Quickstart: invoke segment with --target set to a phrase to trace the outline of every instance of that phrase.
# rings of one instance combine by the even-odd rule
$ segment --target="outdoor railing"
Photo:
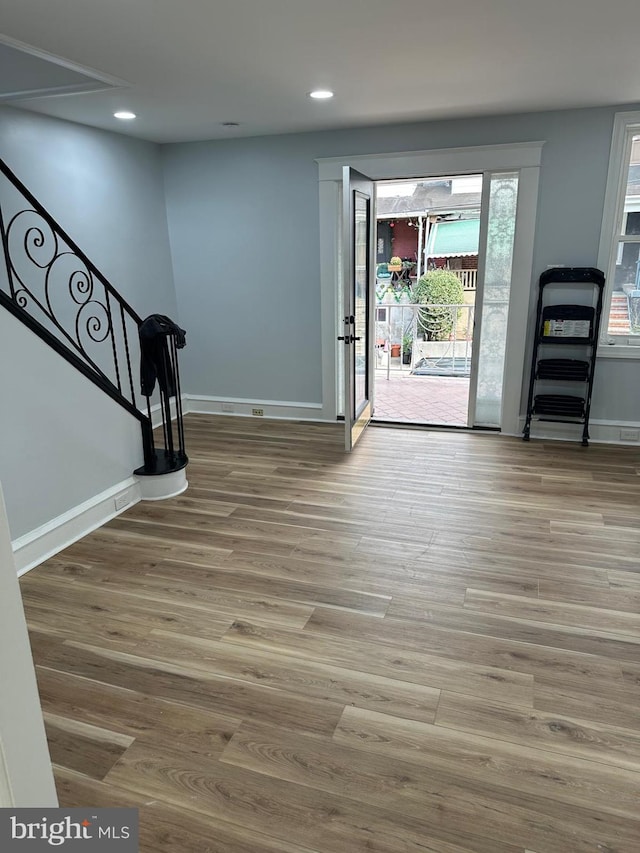
[[[459,278],[465,291],[475,291],[477,283],[477,269],[469,269],[465,270],[449,270]]]
[[[402,372],[420,375],[445,375],[470,376],[475,306],[467,304],[412,304],[408,303],[388,304],[377,303],[376,308],[375,333],[376,369],[385,373],[388,379],[392,373]]]

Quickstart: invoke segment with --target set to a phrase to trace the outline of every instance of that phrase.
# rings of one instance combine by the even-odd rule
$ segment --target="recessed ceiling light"
[[[121,120],[131,120],[136,118],[136,114],[132,112],[128,111],[119,111],[114,113],[114,117],[115,117]]]
[[[315,90],[309,93],[310,98],[321,100],[333,98],[334,93],[329,90]]]

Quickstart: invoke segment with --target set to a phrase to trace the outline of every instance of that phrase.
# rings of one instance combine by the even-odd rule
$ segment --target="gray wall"
[[[0,397],[2,401],[0,453],[0,480],[3,486],[12,539],[16,539],[131,476],[135,468],[143,464],[140,426],[138,422],[65,361],[8,312],[0,307]]]
[[[189,332],[190,349],[184,352],[185,388],[196,394],[321,403],[319,239],[317,166],[313,158],[321,157],[544,140],[532,293],[538,276],[549,264],[596,265],[614,113],[629,106],[458,120],[331,132],[169,145],[162,147],[175,282],[182,319]],[[600,360],[592,417],[640,421],[640,399],[628,394],[628,379],[637,367],[620,361]]]
[[[168,239],[162,170],[158,146],[3,106],[0,110],[0,156],[141,315],[157,312],[177,316]],[[139,423],[55,354],[7,312],[0,307],[0,479],[3,483],[12,538],[19,537],[130,476],[142,459]]]

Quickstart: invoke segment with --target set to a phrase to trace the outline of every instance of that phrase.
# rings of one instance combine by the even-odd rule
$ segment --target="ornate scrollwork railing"
[[[137,375],[140,362],[140,345],[138,333],[142,322],[140,317],[54,219],[4,163],[0,159],[0,235],[4,257],[4,269],[0,270],[0,302],[62,356],[141,422],[146,473],[178,466],[181,456],[185,458],[180,406],[179,414],[177,451],[174,442],[169,401],[160,392],[165,450],[160,466],[153,439],[151,399],[140,395],[140,406],[134,386],[134,364]],[[172,385],[180,387],[174,340],[171,345],[171,370],[176,371]]]
[[[102,381],[109,383],[135,407],[137,405],[132,372],[130,339],[141,320],[126,301],[101,279],[86,258],[66,240],[54,225],[37,209],[29,207],[13,213],[6,224],[4,214],[0,215],[0,221],[10,295],[17,305],[52,332],[90,367]]]

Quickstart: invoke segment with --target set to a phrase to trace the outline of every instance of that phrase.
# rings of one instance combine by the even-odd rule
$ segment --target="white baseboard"
[[[639,447],[640,441],[630,441],[621,439],[621,430],[640,430],[640,422],[622,422],[599,419],[591,419],[589,424],[590,442],[597,443],[624,445]],[[531,426],[531,440],[539,439],[567,441],[580,441],[582,434],[582,425],[576,424],[553,423],[549,421],[542,422],[533,420]],[[522,430],[524,429],[525,417],[520,417],[520,430],[517,436],[522,436]]]
[[[329,422],[320,416],[322,412],[322,404],[318,403],[276,401],[270,400],[253,400],[241,398],[209,396],[186,394],[184,405],[185,413],[192,413],[250,417],[258,418]],[[263,410],[263,415],[254,415],[252,410],[257,408]]]
[[[140,500],[140,486],[136,479],[132,476],[77,506],[13,541],[12,545],[17,571],[20,576],[104,524]],[[129,500],[117,510],[115,507],[115,498],[126,493]]]

